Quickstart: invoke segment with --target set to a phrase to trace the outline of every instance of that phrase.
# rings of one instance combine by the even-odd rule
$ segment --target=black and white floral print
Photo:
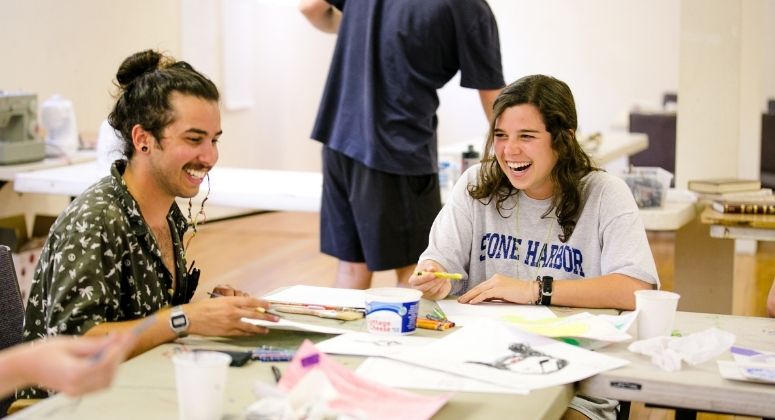
[[[127,161],[119,160],[113,164],[110,174],[91,187],[68,206],[52,227],[35,271],[26,311],[24,339],[30,341],[46,336],[63,334],[80,335],[99,323],[130,320],[150,315],[167,306],[184,303],[189,296],[182,239],[188,224],[177,206],[174,202],[167,217],[171,227],[178,286],[173,293],[173,277],[163,262],[160,250],[134,199],[129,193],[122,177]],[[19,397],[39,397],[41,394],[29,395],[20,391]]]

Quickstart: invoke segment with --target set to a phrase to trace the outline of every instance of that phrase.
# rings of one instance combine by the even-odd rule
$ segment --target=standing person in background
[[[460,70],[462,86],[479,90],[482,105],[488,118],[499,89],[504,85],[496,20],[485,0],[300,0],[299,8],[312,25],[325,32],[339,33],[325,89],[311,137],[324,144],[322,155],[324,180],[321,214],[321,251],[339,259],[336,287],[368,288],[374,271],[395,269],[399,283],[405,286],[417,258],[427,244],[430,227],[441,206],[438,177],[437,132],[438,91]]]
[[[269,306],[266,301],[242,295],[226,287],[215,289],[225,297],[190,302],[198,282],[198,270],[187,266],[183,236],[188,228],[197,221],[189,214],[188,222],[175,202],[176,197],[194,197],[218,158],[217,143],[221,136],[219,93],[214,83],[185,62],[149,50],[130,55],[119,67],[116,78],[119,89],[116,102],[108,120],[121,137],[125,159],[114,161],[110,174],[89,188],[68,206],[52,227],[35,271],[25,315],[24,341],[29,341],[53,335],[76,335],[99,336],[132,330],[137,333],[137,339],[128,355],[132,356],[190,333],[209,336],[230,336],[264,334],[269,330],[240,321],[244,317],[278,321],[277,317],[258,311]],[[46,396],[38,390],[21,390],[18,395],[24,398]]]
[[[768,297],[767,303],[767,307],[768,315],[771,317],[775,317],[775,279],[774,277],[773,281]]]

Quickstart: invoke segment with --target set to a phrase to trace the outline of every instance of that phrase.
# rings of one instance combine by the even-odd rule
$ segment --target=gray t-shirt
[[[480,164],[467,170],[456,184],[447,202],[435,220],[429,238],[429,246],[418,260],[432,259],[440,263],[447,271],[464,273],[464,280],[452,283],[451,295],[459,295],[496,274],[500,274],[527,281],[534,280],[540,275],[549,275],[561,280],[591,278],[613,273],[623,274],[659,286],[658,275],[640,215],[630,190],[621,179],[602,171],[594,171],[583,178],[583,205],[574,232],[565,244],[558,239],[561,229],[553,212],[542,219],[552,200],[533,200],[521,191],[504,202],[500,214],[496,209],[494,201],[486,205],[470,196],[467,190],[468,183],[475,183]]]

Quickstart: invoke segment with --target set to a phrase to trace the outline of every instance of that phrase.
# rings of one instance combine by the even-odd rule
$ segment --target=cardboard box
[[[16,215],[0,219],[0,244],[8,246],[11,250],[13,261],[23,300],[26,305],[32,279],[44,244],[50,228],[56,220],[56,216],[35,215],[32,232],[29,232],[24,215]]]

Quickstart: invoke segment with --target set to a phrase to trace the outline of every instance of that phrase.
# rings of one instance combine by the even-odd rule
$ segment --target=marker
[[[417,276],[421,276],[427,273],[433,274],[435,278],[453,280],[461,280],[463,277],[463,275],[459,273],[437,272],[423,271],[419,271],[415,273]]]

